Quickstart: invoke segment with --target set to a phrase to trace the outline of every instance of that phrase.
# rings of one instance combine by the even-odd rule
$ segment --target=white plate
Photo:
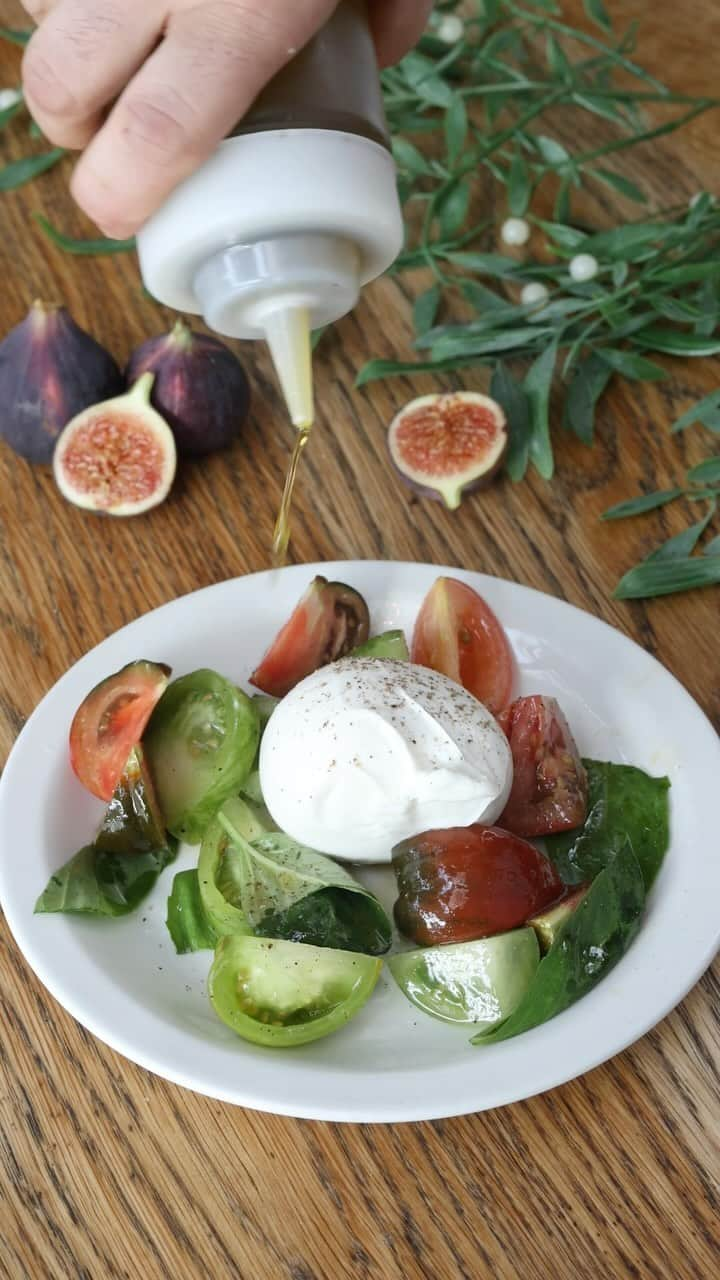
[[[679,1002],[708,966],[720,942],[720,863],[717,818],[720,741],[699,707],[663,667],[618,631],[565,603],[526,588],[477,574],[417,564],[342,562],[289,568],[229,581],[178,599],[121,629],[80,660],[44,698],[19,736],[0,783],[0,900],[18,945],[47,990],[86,1028],[129,1059],[181,1085],[230,1103],[305,1118],[368,1122],[430,1119],[493,1108],[547,1090],[596,1066],[638,1039]],[[176,675],[208,665],[242,683],[316,571],[349,583],[366,595],[375,631],[398,626],[410,631],[421,599],[440,572],[451,573],[474,586],[496,611],[508,631],[519,668],[519,690],[558,696],[584,755],[635,764],[671,778],[672,844],[651,896],[641,931],[626,957],[593,992],[554,1020],[515,1039],[484,1048],[470,1046],[468,1029],[449,1027],[414,1010],[385,973],[369,1004],[346,1029],[318,1043],[287,1051],[257,1048],[236,1038],[211,1012],[205,990],[210,953],[177,957],[164,927],[165,904],[174,871],[194,864],[198,851],[186,850],[134,916],[107,922],[60,915],[33,916],[33,904],[53,871],[87,841],[103,809],[75,780],[68,759],[67,732],[78,702],[97,681],[136,657],[169,662]],[[368,871],[368,882],[392,902],[391,872]]]

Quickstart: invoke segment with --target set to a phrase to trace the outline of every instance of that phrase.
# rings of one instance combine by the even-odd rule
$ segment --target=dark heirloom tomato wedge
[[[151,714],[167,685],[171,670],[167,665],[138,659],[96,685],[78,708],[70,728],[70,756],[73,769],[84,786],[99,798],[108,801],[112,798],[132,750],[140,741]]]
[[[304,678],[323,665],[347,655],[357,646],[366,643],[369,633],[369,612],[363,597],[349,586],[317,576],[311,583],[296,607],[287,623],[283,626],[250,679],[254,686],[275,697],[282,697]]]
[[[393,910],[399,931],[422,946],[469,941],[514,929],[561,897],[565,889],[551,861],[530,843],[498,828],[475,825],[428,831],[393,848],[392,859],[400,893]]]
[[[511,746],[514,772],[512,788],[506,808],[499,821],[502,826],[520,836],[539,837],[582,826],[586,816],[588,788],[586,773],[564,714],[554,698],[534,695],[517,699],[498,718]]]
[[[425,597],[416,621],[411,648],[411,661],[443,673],[462,685],[495,714],[508,703],[512,692],[513,664],[509,643],[500,623],[486,602],[467,584],[451,578],[440,577]]]

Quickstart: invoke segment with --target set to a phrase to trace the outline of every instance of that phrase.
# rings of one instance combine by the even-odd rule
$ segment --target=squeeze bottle
[[[394,165],[386,130],[378,71],[364,0],[341,0],[327,23],[264,89],[234,131],[195,173],[179,185],[138,234],[138,251],[145,286],[162,303],[185,313],[201,314],[210,328],[229,337],[267,340],[291,419],[298,428],[309,427],[313,418],[311,331],[343,316],[354,306],[362,286],[384,272],[401,248],[403,232]]]

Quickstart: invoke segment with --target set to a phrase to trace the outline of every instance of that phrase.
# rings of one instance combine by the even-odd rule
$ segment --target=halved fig
[[[167,686],[171,670],[167,665],[140,659],[127,665],[95,686],[82,702],[72,721],[69,742],[72,768],[83,785],[101,800],[110,801],[117,787],[132,751],[140,741],[153,709]]]
[[[265,693],[281,698],[304,678],[323,665],[345,656],[369,638],[369,613],[365,600],[358,592],[343,583],[331,582],[318,575],[310,584],[287,623],[283,626],[251,677],[250,682]]]
[[[176,449],[174,437],[169,426],[150,404],[153,374],[148,372],[141,376],[129,392],[86,409],[67,424],[58,439],[53,459],[54,476],[59,489],[68,500],[81,508],[116,516],[141,514],[162,502],[171,488],[176,468]]]
[[[404,480],[421,494],[443,501],[449,509],[456,509],[465,494],[488,483],[501,465],[507,448],[508,438],[505,414],[500,405],[489,397],[475,392],[424,395],[411,401],[393,419],[388,432],[388,446],[393,463]]]

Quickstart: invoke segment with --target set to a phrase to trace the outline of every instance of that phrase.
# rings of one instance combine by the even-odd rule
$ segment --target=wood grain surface
[[[0,933],[0,1275],[10,1278],[240,1277],[244,1280],[393,1280],[398,1277],[649,1278],[710,1280],[718,1264],[719,969],[710,970],[678,1009],[633,1048],[585,1077],[548,1094],[498,1111],[441,1122],[372,1127],[301,1122],[238,1110],[191,1094],[137,1069],[83,1031],[36,982],[3,923]],[[383,434],[394,409],[431,380],[398,380],[355,391],[354,373],[369,355],[409,354],[409,282],[373,285],[355,312],[324,338],[317,357],[318,424],[298,490],[293,556],[297,561],[373,557],[455,564],[514,579],[579,604],[632,636],[670,668],[720,726],[719,588],[640,605],[613,603],[610,593],[622,571],[688,518],[676,510],[613,526],[598,524],[599,511],[642,487],[668,486],[710,448],[699,429],[670,439],[671,418],[717,384],[718,365],[670,363],[673,379],[659,386],[617,385],[604,405],[594,450],[562,438],[557,477],[550,486],[534,476],[517,488],[504,481],[455,512],[409,498],[388,469]],[[105,521],[74,510],[60,498],[47,469],[32,468],[0,447],[0,754],[2,761],[39,698],[85,650],[142,613],[189,590],[265,567],[291,436],[265,354],[248,355],[255,398],[243,440],[230,452],[184,468],[169,501],[148,517]],[[143,296],[134,258],[71,259],[43,240],[30,215],[41,210],[72,234],[93,234],[67,195],[68,162],[20,192],[0,196],[0,333],[21,320],[34,296],[59,300],[123,362],[134,344],[169,327],[170,316]],[[720,22],[717,0],[610,0],[614,13],[643,20],[642,59],[678,90],[716,92]],[[718,116],[633,158],[632,169],[667,204],[719,183]],[[17,83],[18,51],[2,48],[0,85]],[[17,129],[2,135],[3,160],[23,153],[28,138]],[[0,2],[0,21],[21,23],[16,4]],[[461,383],[482,387],[484,375],[468,372]],[[22,865],[22,832],[14,855]]]

